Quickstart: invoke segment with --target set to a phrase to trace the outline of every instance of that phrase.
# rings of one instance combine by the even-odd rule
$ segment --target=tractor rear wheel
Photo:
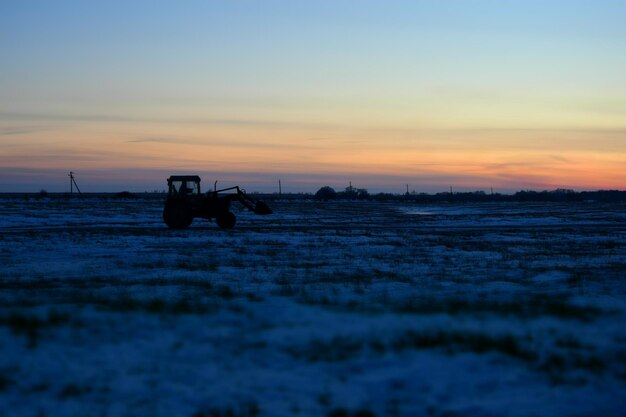
[[[235,226],[236,222],[236,216],[231,212],[230,211],[223,213],[219,214],[216,218],[216,222],[219,227],[223,229],[231,229]]]
[[[184,204],[167,204],[164,209],[163,216],[164,221],[169,228],[174,229],[184,229],[188,227],[192,222],[192,218],[191,213],[188,207]]]

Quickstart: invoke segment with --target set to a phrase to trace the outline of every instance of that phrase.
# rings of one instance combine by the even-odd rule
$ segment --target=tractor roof
[[[171,181],[191,181],[200,182],[200,177],[196,175],[173,175],[169,177],[168,182]]]

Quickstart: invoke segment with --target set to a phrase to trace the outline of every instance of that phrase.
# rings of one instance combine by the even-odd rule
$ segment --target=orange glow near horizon
[[[214,172],[228,174],[259,172],[277,177],[331,175],[340,178],[411,178],[417,188],[422,182],[441,187],[452,184],[458,187],[482,189],[493,187],[509,189],[533,188],[620,189],[626,182],[626,153],[612,148],[626,138],[626,133],[618,131],[446,129],[419,130],[325,126],[300,126],[287,124],[219,124],[114,122],[74,123],[70,129],[62,123],[48,125],[40,130],[14,136],[13,142],[6,142],[0,161],[2,167],[29,167],[47,170],[61,170],[98,171],[102,177],[108,171],[127,171],[156,170],[174,172]],[[604,148],[593,145],[596,137],[603,137]],[[361,186],[367,188],[372,186],[365,181]]]

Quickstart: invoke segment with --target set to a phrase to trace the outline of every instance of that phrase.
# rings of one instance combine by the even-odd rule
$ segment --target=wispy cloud
[[[169,136],[145,136],[128,140],[124,143],[161,143],[183,145],[210,146],[208,147],[223,146],[242,148],[265,148],[288,149],[298,149],[307,148],[306,144],[294,142],[288,144],[284,143],[277,143],[261,140],[248,140],[234,139],[212,138],[203,139],[195,138],[188,138]]]
[[[322,123],[316,123],[304,121],[262,120],[256,119],[222,118],[180,117],[142,116],[125,115],[103,114],[79,114],[39,113],[14,113],[0,112],[0,120],[31,120],[63,121],[72,122],[98,122],[121,123],[152,123],[175,124],[185,124],[227,126],[269,127],[280,128],[308,128],[323,129],[327,128],[334,129],[342,126],[336,124]]]
[[[173,137],[140,137],[142,138],[133,139],[125,141],[127,143],[163,143],[186,144],[202,144],[200,145],[206,144],[196,140],[184,139]]]
[[[565,163],[571,163],[573,162],[569,159],[558,155],[550,155],[550,159],[551,158],[554,160]]]
[[[225,126],[270,127],[279,128],[306,128],[320,130],[339,130],[343,129],[358,130],[365,130],[369,132],[390,132],[410,134],[431,134],[438,133],[479,135],[490,133],[534,133],[589,134],[626,135],[626,128],[617,127],[613,128],[593,127],[564,127],[517,126],[509,127],[488,126],[468,127],[397,127],[369,125],[365,122],[359,123],[346,123],[314,122],[303,120],[280,120],[236,118],[187,117],[165,116],[144,116],[109,114],[44,113],[22,113],[0,112],[0,120],[8,120],[12,121],[23,120],[83,122],[138,123],[186,124]],[[332,138],[312,137],[311,140],[323,140]]]
[[[16,127],[10,127],[0,128],[0,136],[6,136],[23,135],[43,131],[48,129],[47,127],[39,126],[20,126]]]

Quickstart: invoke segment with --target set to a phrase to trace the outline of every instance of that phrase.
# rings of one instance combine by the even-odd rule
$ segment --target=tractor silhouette
[[[212,191],[202,194],[200,188],[200,176],[169,176],[168,181],[168,194],[164,204],[163,218],[166,225],[173,229],[184,229],[190,226],[194,218],[202,218],[211,221],[213,218],[221,229],[230,229],[234,227],[236,222],[236,217],[230,210],[231,202],[237,201],[250,210],[259,215],[272,214],[272,210],[262,201],[253,199],[247,195],[244,190],[237,186]]]

